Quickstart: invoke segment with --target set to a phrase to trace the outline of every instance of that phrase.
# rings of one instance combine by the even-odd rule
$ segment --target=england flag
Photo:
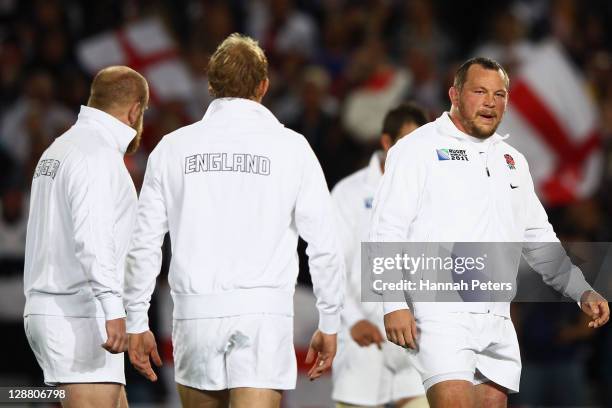
[[[180,57],[174,42],[161,22],[155,18],[150,18],[145,20],[134,22],[118,30],[105,32],[86,39],[78,45],[77,54],[80,61],[91,75],[103,68],[112,65],[127,65],[139,72],[149,81],[151,103],[188,99],[193,88],[193,82],[190,73]]]
[[[497,133],[512,135],[507,141],[524,154],[529,162],[532,176],[539,196],[545,205],[552,206],[565,205],[594,193],[600,180],[603,160],[596,108],[588,92],[585,81],[572,65],[557,42],[549,40],[536,46],[532,55],[526,59],[512,80],[508,109]]]

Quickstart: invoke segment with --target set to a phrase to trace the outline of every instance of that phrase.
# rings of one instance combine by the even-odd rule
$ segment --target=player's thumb
[[[306,364],[310,364],[310,363],[314,362],[314,359],[317,353],[312,346],[311,344],[309,347],[305,361]]]

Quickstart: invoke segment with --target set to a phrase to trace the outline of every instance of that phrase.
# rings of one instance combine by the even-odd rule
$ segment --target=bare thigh
[[[507,391],[504,387],[492,382],[487,382],[475,386],[475,393],[476,405],[477,407],[496,408],[507,408]]]
[[[475,403],[475,387],[471,382],[462,380],[448,380],[436,384],[429,388],[427,392],[427,398],[431,408],[473,408]]]
[[[184,408],[225,408],[229,407],[229,394],[228,390],[212,391],[202,390],[177,384],[177,390],[180,396],[181,404]]]
[[[241,387],[242,388],[234,388],[230,390],[230,399],[232,408],[280,408],[282,392],[278,390],[265,389]]]
[[[66,391],[66,397],[62,402],[63,408],[116,408],[121,406],[121,396],[126,397],[123,384],[109,383],[73,383],[71,384],[62,384],[58,387]],[[127,406],[127,400],[124,399],[125,406]]]

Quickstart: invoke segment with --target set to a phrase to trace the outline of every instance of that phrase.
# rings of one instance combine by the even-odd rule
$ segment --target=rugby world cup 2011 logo
[[[515,164],[515,162],[513,158],[510,154],[504,154],[504,157],[509,168],[509,169],[514,170],[516,169]]]
[[[454,161],[469,161],[466,150],[462,149],[452,149],[444,148],[442,149],[436,149],[437,155],[439,161],[445,161],[449,160]]]
[[[437,149],[437,151],[438,159],[441,161],[445,160],[449,160],[451,159],[449,151],[449,149]]]

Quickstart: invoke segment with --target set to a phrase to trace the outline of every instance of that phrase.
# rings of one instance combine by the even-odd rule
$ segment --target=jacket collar
[[[494,144],[499,142],[508,138],[510,136],[507,134],[502,136],[497,133],[495,133],[487,139],[480,139],[469,135],[465,133],[458,129],[451,119],[449,112],[443,112],[441,116],[437,118],[435,122],[437,127],[446,135],[450,136],[454,138],[462,140],[466,140],[475,143]]]
[[[106,141],[112,146],[124,154],[130,142],[132,141],[136,134],[136,130],[107,113],[98,109],[86,106],[81,106],[77,121],[77,123],[85,123],[92,124],[101,130],[101,133]]]
[[[377,186],[383,174],[381,167],[381,156],[384,154],[383,151],[376,151],[372,156],[368,165],[366,173],[366,184],[370,186]]]
[[[238,123],[250,119],[262,119],[271,123],[279,124],[279,122],[273,114],[262,104],[249,99],[237,98],[217,98],[210,103],[202,121],[206,121]]]

